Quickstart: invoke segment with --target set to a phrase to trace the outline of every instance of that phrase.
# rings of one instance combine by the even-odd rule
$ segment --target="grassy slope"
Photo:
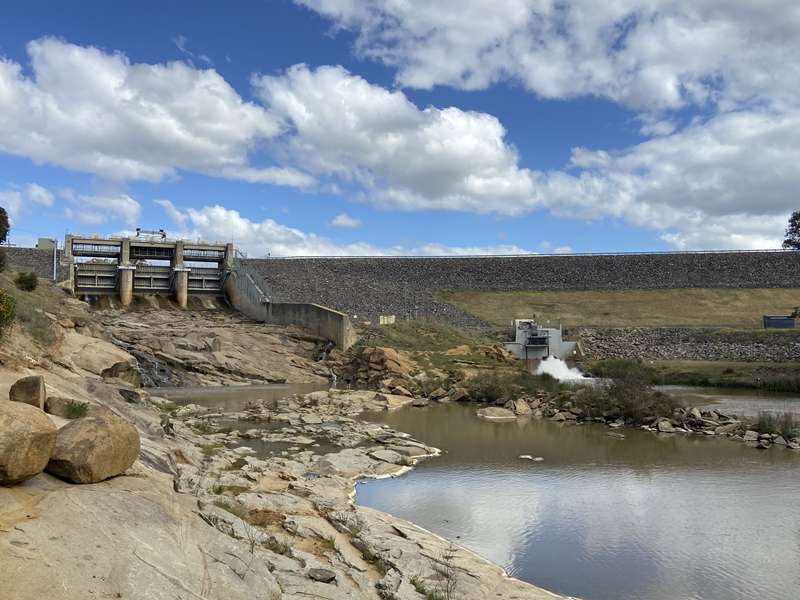
[[[65,305],[66,294],[48,281],[40,279],[37,288],[31,292],[19,290],[14,283],[15,272],[0,272],[0,287],[8,292],[15,301],[15,319],[33,339],[45,345],[53,341],[53,335],[50,327],[52,320],[46,313],[58,318],[71,317],[85,317],[84,312]]]
[[[646,361],[644,366],[652,383],[661,384],[763,389],[773,391],[800,392],[800,364],[793,362],[780,363],[768,362],[702,361],[670,360],[672,361]],[[589,361],[582,366],[597,376],[612,377],[616,364],[628,362],[624,361],[610,360],[606,361]]]
[[[602,290],[490,292],[457,291],[441,292],[440,299],[495,325],[506,326],[514,319],[535,316],[542,322],[562,323],[566,326],[704,326],[755,329],[760,327],[762,314],[787,314],[796,306],[800,305],[800,289],[664,289],[660,290]]]

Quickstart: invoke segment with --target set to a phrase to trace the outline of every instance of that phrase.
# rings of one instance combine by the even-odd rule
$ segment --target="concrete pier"
[[[174,288],[175,300],[180,308],[186,308],[188,304],[188,299],[189,291],[188,287],[189,283],[189,275],[190,269],[183,267],[176,267],[173,269],[174,279],[173,286]]]
[[[128,306],[133,302],[134,280],[134,275],[135,267],[128,265],[120,265],[116,268],[118,269],[119,289],[119,297],[120,301],[123,306]]]

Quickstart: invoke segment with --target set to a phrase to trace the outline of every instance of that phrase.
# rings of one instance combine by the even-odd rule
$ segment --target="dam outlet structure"
[[[100,296],[116,295],[123,306],[131,305],[134,295],[148,294],[172,297],[181,308],[186,308],[190,296],[200,295],[223,296],[225,281],[231,271],[233,259],[233,245],[175,240],[138,238],[105,238],[83,237],[68,234],[65,238],[64,250],[62,254],[62,268],[68,273],[70,287],[76,295]]]

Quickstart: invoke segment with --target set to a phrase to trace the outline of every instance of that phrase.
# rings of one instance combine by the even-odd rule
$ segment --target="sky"
[[[31,246],[39,236],[63,239],[64,233],[126,235],[138,228],[167,230],[172,236],[235,243],[251,255],[416,255],[558,253],[778,248],[791,210],[800,209],[800,4],[793,0],[462,0],[458,3],[424,0],[121,1],[6,2],[0,22],[0,203],[11,214],[11,243]]]

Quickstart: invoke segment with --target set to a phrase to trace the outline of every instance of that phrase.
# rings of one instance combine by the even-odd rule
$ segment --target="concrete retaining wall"
[[[347,315],[329,308],[315,304],[303,303],[272,303],[270,311],[270,323],[282,325],[298,325],[319,336],[333,341],[341,349],[346,349],[353,345],[358,339]]]
[[[6,253],[8,269],[21,272],[34,272],[39,278],[53,280],[53,250],[42,250],[34,248],[3,247]],[[60,265],[57,265],[57,280],[60,281],[67,278],[68,274],[62,272]],[[62,250],[57,250],[57,262],[61,260]]]
[[[341,349],[347,349],[357,341],[357,335],[347,315],[329,308],[311,303],[275,303],[269,304],[261,302],[261,292],[248,282],[245,275],[232,272],[226,283],[225,291],[229,301],[234,308],[251,319],[278,325],[296,325],[304,328],[313,334],[331,340]]]
[[[711,287],[732,288],[800,288],[800,252],[773,251],[763,252],[673,253],[605,255],[426,258],[345,258],[249,259],[246,264],[266,280],[277,302],[317,302],[344,312],[357,320],[377,321],[379,315],[395,314],[400,318],[423,316],[446,319],[458,323],[476,323],[475,319],[453,307],[435,300],[436,293],[443,290],[549,290],[572,289],[641,289]]]

